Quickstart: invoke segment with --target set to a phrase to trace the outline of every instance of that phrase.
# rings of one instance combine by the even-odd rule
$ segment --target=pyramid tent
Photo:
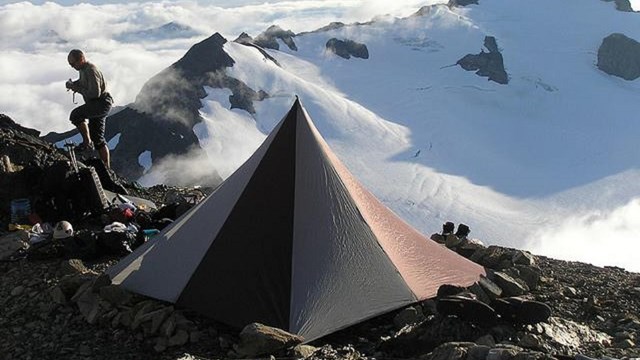
[[[298,100],[252,156],[209,196],[152,239],[108,270],[113,282],[135,292],[190,308],[219,321],[239,327],[256,321],[298,334],[310,341],[364,320],[434,296],[441,284],[471,285],[484,273],[483,268],[423,236],[382,204],[355,179],[333,153],[322,138]]]

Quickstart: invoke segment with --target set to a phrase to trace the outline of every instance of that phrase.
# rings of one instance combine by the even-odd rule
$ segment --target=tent
[[[113,282],[135,292],[190,308],[219,321],[238,327],[257,322],[280,328],[299,335],[310,341],[364,320],[434,296],[441,284],[471,285],[484,273],[483,268],[423,236],[388,209],[360,184],[332,152],[313,124],[297,98],[291,109],[252,156],[210,195],[151,240],[108,270]]]

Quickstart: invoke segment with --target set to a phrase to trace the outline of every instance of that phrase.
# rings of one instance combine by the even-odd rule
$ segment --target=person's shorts
[[[109,93],[105,93],[101,98],[89,100],[84,104],[75,108],[70,115],[70,121],[76,126],[88,119],[89,134],[96,149],[98,149],[107,144],[104,137],[105,131],[105,126],[106,118],[110,110],[113,103],[113,100]]]

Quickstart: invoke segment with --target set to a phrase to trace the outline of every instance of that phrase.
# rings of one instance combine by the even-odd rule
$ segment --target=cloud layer
[[[316,29],[333,21],[351,22],[366,21],[380,14],[407,16],[421,6],[440,1],[396,1],[391,5],[383,1],[345,0],[316,0],[260,2],[256,1],[230,1],[210,2],[190,0],[186,1],[150,1],[131,3],[120,1],[92,1],[82,4],[77,1],[41,2],[6,2],[0,8],[0,50],[4,54],[0,59],[0,112],[5,113],[23,125],[35,128],[43,132],[69,130],[68,114],[74,106],[70,93],[65,91],[64,82],[70,78],[77,78],[77,72],[68,66],[65,57],[71,48],[80,48],[86,52],[90,61],[94,62],[103,71],[117,106],[132,103],[145,81],[180,58],[192,44],[218,31],[231,41],[243,31],[255,36],[274,23],[297,32]],[[122,43],[116,40],[120,34],[157,28],[171,21],[189,26],[202,35],[186,39],[167,39],[162,41]]]
[[[593,264],[598,266],[613,265],[634,271],[639,271],[638,260],[638,252],[640,248],[640,198],[635,198],[625,205],[610,211],[594,210],[565,219],[559,224],[544,229],[532,236],[528,248],[534,253],[561,259],[577,261],[584,261],[589,258]]]

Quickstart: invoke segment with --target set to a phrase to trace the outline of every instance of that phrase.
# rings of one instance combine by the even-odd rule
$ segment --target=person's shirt
[[[85,103],[90,100],[98,99],[104,94],[106,93],[106,83],[102,74],[98,68],[91,63],[87,62],[79,71],[79,79],[73,82],[74,86],[74,91],[78,92],[83,96]]]

